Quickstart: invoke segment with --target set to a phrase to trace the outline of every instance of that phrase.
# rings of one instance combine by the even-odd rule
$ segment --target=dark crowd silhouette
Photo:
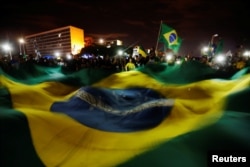
[[[197,57],[188,55],[184,56],[179,56],[173,55],[169,60],[165,55],[157,56],[154,54],[150,54],[144,58],[141,54],[132,56],[110,56],[108,55],[104,56],[92,55],[87,57],[80,54],[76,55],[71,55],[72,57],[70,59],[66,58],[58,58],[51,56],[45,56],[39,57],[31,55],[23,55],[13,56],[11,60],[7,57],[0,57],[0,66],[2,70],[7,72],[13,69],[17,70],[22,67],[22,64],[30,63],[50,67],[60,66],[66,71],[71,72],[78,71],[85,68],[102,69],[112,70],[118,72],[127,71],[142,67],[148,64],[154,64],[165,63],[169,65],[178,65],[186,62],[193,61],[199,62],[206,65],[211,67],[219,71],[223,71],[233,73],[250,66],[250,56],[244,56],[236,52],[235,54],[229,53],[223,56],[223,61],[217,61],[218,56],[210,57],[204,55]]]

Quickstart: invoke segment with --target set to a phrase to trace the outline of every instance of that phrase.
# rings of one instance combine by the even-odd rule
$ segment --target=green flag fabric
[[[160,167],[164,166],[179,167],[204,167],[209,166],[212,154],[239,157],[248,156],[250,149],[250,123],[249,107],[250,91],[250,68],[245,68],[237,73],[230,74],[218,71],[198,62],[185,62],[181,65],[149,64],[132,71],[124,72],[116,72],[108,70],[87,68],[76,72],[66,72],[60,67],[47,67],[30,64],[23,64],[21,68],[10,71],[0,71],[0,127],[1,139],[0,148],[1,152],[0,159],[1,166],[8,167],[25,166],[40,167],[44,166],[77,167],[87,166],[100,167],[122,166],[126,167],[149,166]],[[234,164],[247,165],[244,162],[234,162]]]
[[[159,42],[163,42],[166,48],[170,49],[174,52],[176,53],[178,52],[180,48],[182,43],[182,39],[178,36],[176,30],[169,26],[163,23],[161,25],[161,31],[159,39]]]

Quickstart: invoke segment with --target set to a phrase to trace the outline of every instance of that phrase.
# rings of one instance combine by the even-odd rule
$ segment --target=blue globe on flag
[[[174,43],[177,39],[177,34],[173,32],[173,34],[172,32],[169,36],[169,41],[170,43]]]

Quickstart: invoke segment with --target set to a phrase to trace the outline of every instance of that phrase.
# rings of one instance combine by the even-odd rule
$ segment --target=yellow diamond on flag
[[[167,40],[169,45],[172,46],[170,45],[174,45],[178,44],[178,38],[177,34],[175,30],[172,30],[164,34],[163,35],[166,40]]]

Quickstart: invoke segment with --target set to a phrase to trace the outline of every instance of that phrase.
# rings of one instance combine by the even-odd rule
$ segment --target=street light
[[[209,56],[213,57],[214,55],[214,38],[220,36],[217,34],[215,34],[211,36],[210,44],[209,45],[209,51],[210,49],[209,53],[210,52]]]
[[[102,44],[104,43],[104,39],[100,38],[102,39],[99,39],[99,43]]]
[[[24,41],[25,42],[23,38],[19,38],[19,45],[20,55],[22,55],[22,46],[23,44],[24,45]],[[23,47],[23,51],[25,55],[25,50],[24,46]]]
[[[211,39],[210,43],[211,41],[211,45],[213,45],[214,41],[214,38],[219,36],[217,35],[219,34],[216,34],[212,35]]]
[[[206,46],[202,48],[201,51],[202,55],[208,55],[209,49],[209,47],[206,47]]]
[[[243,54],[243,56],[248,57],[250,57],[250,51],[245,51]]]
[[[3,50],[7,52],[8,54],[9,52],[9,56],[10,60],[12,60],[12,56],[11,51],[12,49],[9,43],[6,43],[2,45]]]
[[[119,56],[123,55],[123,51],[122,50],[118,50],[117,52]]]

